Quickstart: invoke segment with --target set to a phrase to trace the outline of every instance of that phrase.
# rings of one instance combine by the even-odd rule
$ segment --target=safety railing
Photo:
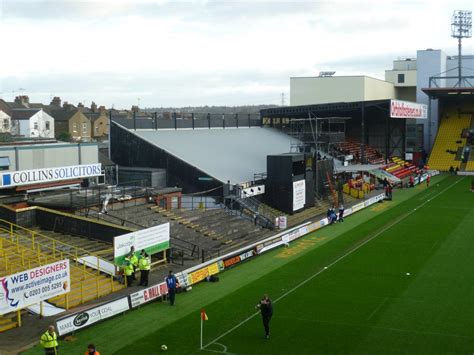
[[[1,249],[4,257],[5,269],[13,274],[19,265],[24,269],[28,269],[43,265],[66,258],[70,260],[71,270],[71,293],[76,292],[80,292],[80,297],[73,297],[79,300],[79,305],[91,300],[90,297],[85,298],[85,289],[90,291],[93,284],[95,289],[92,299],[98,298],[103,295],[101,292],[102,280],[110,279],[110,293],[115,292],[114,275],[101,274],[98,263],[96,272],[91,272],[84,261],[80,262],[81,254],[78,253],[79,250],[86,251],[88,255],[94,255],[83,249],[74,246],[74,253],[57,249],[58,245],[63,244],[72,247],[71,245],[53,239],[4,220],[0,220],[2,227],[0,224],[0,233],[4,232],[2,243],[11,242],[10,246],[16,247],[16,253],[17,260],[12,260],[7,257],[5,247]],[[64,304],[66,309],[69,309],[69,294],[64,294]],[[40,242],[41,238],[55,243],[50,246],[44,243]],[[20,229],[27,232],[27,235],[17,233],[16,229]],[[79,287],[76,288],[77,283],[79,283]],[[8,225],[7,229],[4,224]]]
[[[7,232],[12,232],[16,231],[18,235],[23,235],[17,232],[22,231],[29,240],[25,241],[25,244],[31,244],[31,249],[42,248],[51,252],[53,257],[53,258],[62,259],[64,255],[66,255],[76,261],[83,256],[91,256],[96,257],[97,263],[95,266],[97,274],[100,274],[100,269],[99,256],[95,253],[74,245],[66,243],[32,230],[5,220],[0,219],[0,230],[4,226],[3,230],[8,229]],[[49,247],[47,243],[52,244]]]

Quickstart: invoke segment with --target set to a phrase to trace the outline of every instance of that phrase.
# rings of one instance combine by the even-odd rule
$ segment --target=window
[[[8,170],[10,165],[9,157],[0,157],[0,170]]]
[[[85,123],[83,123],[83,134],[87,134],[87,124]]]
[[[9,121],[8,119],[4,119],[3,122],[3,128],[4,130],[8,130],[9,128]]]
[[[50,122],[48,121],[46,121],[45,126],[46,130],[50,130]]]
[[[34,122],[34,130],[38,130],[38,122]]]
[[[77,132],[77,126],[75,122],[73,124],[73,132]]]
[[[99,132],[99,128],[96,124],[95,129],[95,134],[97,135]]]
[[[398,74],[398,83],[405,83],[405,74]]]

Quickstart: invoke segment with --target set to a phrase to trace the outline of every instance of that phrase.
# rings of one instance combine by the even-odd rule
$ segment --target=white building
[[[54,138],[55,134],[54,127],[54,118],[41,109],[14,109],[12,112],[12,134],[32,138]]]
[[[7,114],[1,110],[0,111],[0,133],[10,133],[11,125],[11,117]]]
[[[291,106],[330,103],[366,101],[384,99],[397,99],[415,102],[428,105],[428,119],[418,119],[408,124],[406,134],[407,148],[416,151],[423,147],[425,151],[429,152],[433,146],[438,128],[439,111],[437,100],[430,100],[428,95],[422,90],[431,87],[437,87],[446,88],[458,85],[458,56],[449,56],[441,50],[428,49],[417,51],[416,57],[408,58],[400,58],[393,61],[393,68],[385,71],[385,81],[365,76],[298,77],[290,77],[290,102]],[[461,86],[474,85],[474,55],[463,55],[462,60],[462,77],[470,77],[468,82],[464,82]]]
[[[366,76],[332,76],[328,77],[290,77],[290,102],[291,106],[317,104],[347,102],[353,102],[377,100],[390,99],[396,98],[395,88],[392,83],[378,79]]]

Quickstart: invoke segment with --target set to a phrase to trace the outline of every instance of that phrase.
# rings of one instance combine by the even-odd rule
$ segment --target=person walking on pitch
[[[257,309],[260,309],[262,317],[265,333],[266,340],[267,339],[269,339],[270,335],[269,324],[273,314],[273,310],[272,303],[271,299],[269,298],[267,294],[265,294],[258,304],[256,306]]]

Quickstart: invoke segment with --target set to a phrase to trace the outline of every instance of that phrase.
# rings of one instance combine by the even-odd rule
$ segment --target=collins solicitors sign
[[[420,104],[412,102],[399,100],[391,100],[390,105],[390,118],[398,118],[421,119],[427,119],[428,113],[427,105],[423,104]]]
[[[28,185],[75,179],[92,177],[101,175],[101,163],[93,164],[59,167],[18,171],[0,173],[0,188],[8,188],[17,186]]]

